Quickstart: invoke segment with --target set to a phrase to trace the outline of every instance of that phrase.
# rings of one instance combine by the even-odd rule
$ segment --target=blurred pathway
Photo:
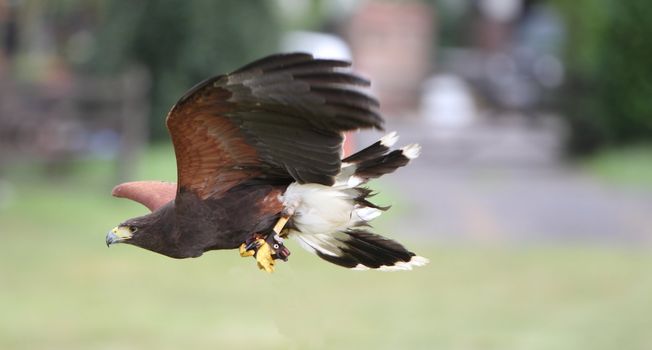
[[[409,166],[384,180],[402,199],[399,218],[382,222],[388,230],[441,240],[458,240],[518,242],[585,241],[600,243],[652,243],[652,193],[606,186],[582,173],[562,164],[559,160],[560,131],[552,124],[535,127],[507,122],[501,125],[481,126],[458,132],[433,132],[427,124],[413,123],[387,126],[387,130],[398,130],[401,137],[399,145],[418,141],[423,145],[422,156]],[[359,144],[370,143],[377,134],[365,133],[359,136]]]

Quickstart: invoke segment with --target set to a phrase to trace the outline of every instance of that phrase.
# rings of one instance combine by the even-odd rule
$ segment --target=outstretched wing
[[[268,56],[228,74],[207,79],[188,91],[169,112],[166,122],[174,145],[177,161],[179,191],[187,190],[195,193],[201,198],[217,197],[231,188],[248,180],[259,179],[266,182],[283,182],[316,183],[331,185],[341,166],[342,131],[373,127],[382,128],[382,119],[379,114],[377,100],[360,91],[360,87],[368,86],[369,82],[349,72],[350,63],[336,60],[315,59],[310,54],[294,53]]]

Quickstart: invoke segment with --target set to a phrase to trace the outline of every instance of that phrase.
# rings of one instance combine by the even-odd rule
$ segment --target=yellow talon
[[[239,248],[239,252],[241,257],[249,257],[254,255],[256,251],[252,250],[246,250],[246,245],[244,242]]]
[[[254,249],[246,250],[247,244],[245,243],[241,244],[239,248],[240,257],[245,257],[254,256],[257,262],[257,266],[262,270],[271,273],[274,271],[275,259],[271,256],[276,253],[266,241],[263,237],[256,239],[256,248]],[[275,233],[282,237],[285,236],[280,232],[283,232],[284,228],[290,217],[291,216],[281,216],[278,220],[273,229]],[[290,253],[286,253],[281,259],[287,260],[287,256]],[[287,234],[287,230],[283,233]]]
[[[274,270],[275,261],[272,257],[272,252],[271,248],[267,242],[263,239],[259,239],[258,242],[260,245],[255,256],[259,269],[264,270],[269,273],[272,273]]]

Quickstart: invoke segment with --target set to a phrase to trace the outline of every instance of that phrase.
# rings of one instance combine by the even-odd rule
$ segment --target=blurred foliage
[[[437,39],[436,47],[458,47],[468,45],[470,25],[473,13],[469,9],[469,2],[464,0],[424,0],[424,2],[432,6],[435,12],[435,19],[438,24],[432,27],[436,32],[433,37]]]
[[[218,1],[206,0],[189,1],[179,0],[168,0],[163,3],[153,0],[135,1],[121,0],[106,2],[99,30],[96,57],[91,63],[92,69],[105,73],[120,72],[136,62],[145,66],[150,70],[152,81],[152,106],[150,123],[154,138],[159,138],[165,135],[163,119],[168,110],[185,91],[198,82],[212,76],[232,70],[249,61],[274,51],[277,46],[280,28],[271,2],[227,0]]]
[[[604,84],[600,100],[603,104],[604,112],[603,118],[613,139],[618,142],[639,139],[652,140],[652,103],[650,99],[652,95],[652,43],[650,39],[652,35],[652,8],[647,0],[630,0],[628,1],[615,1],[611,9],[611,24],[609,29],[606,33],[601,54],[602,60],[600,70],[601,78]]]
[[[648,39],[652,34],[652,22],[648,20],[652,13],[652,8],[646,0],[619,1],[615,0],[583,0],[571,1],[555,0],[556,5],[561,11],[566,20],[569,35],[566,60],[569,76],[564,106],[565,112],[569,116],[573,130],[570,145],[571,151],[583,153],[594,150],[601,145],[631,143],[652,139],[652,104],[649,99],[652,94],[652,84],[649,79],[652,74],[652,45]]]

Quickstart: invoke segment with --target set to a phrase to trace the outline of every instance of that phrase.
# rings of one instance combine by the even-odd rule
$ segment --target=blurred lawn
[[[14,195],[0,213],[0,349],[305,349],[309,348],[350,349],[652,349],[652,257],[647,250],[600,247],[496,247],[444,246],[429,242],[406,242],[415,250],[431,259],[431,265],[411,272],[391,273],[349,271],[324,263],[290,242],[293,254],[289,263],[281,263],[273,276],[258,272],[252,259],[240,259],[235,251],[212,252],[199,259],[173,260],[126,245],[107,249],[104,243],[105,232],[123,219],[144,213],[140,206],[110,197],[109,164],[95,161],[78,164],[67,180],[45,180],[26,165],[8,172]],[[174,163],[168,147],[159,147],[149,152],[142,166],[141,178],[174,179]],[[397,232],[392,236],[407,240]]]
[[[652,189],[652,145],[642,145],[637,147],[619,148],[612,149],[601,152],[590,158],[584,162],[584,167],[599,178],[612,184],[633,188],[637,188]]]

